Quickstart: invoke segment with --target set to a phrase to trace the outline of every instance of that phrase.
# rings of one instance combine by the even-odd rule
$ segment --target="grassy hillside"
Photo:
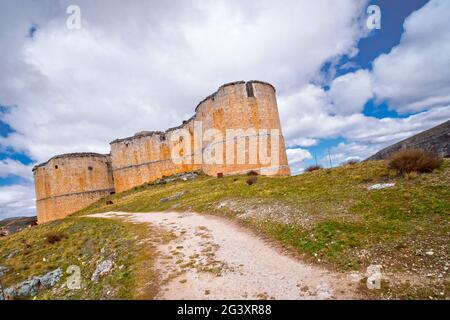
[[[40,276],[60,267],[65,273],[70,265],[79,266],[81,273],[81,289],[75,290],[65,287],[69,274],[66,273],[54,288],[40,291],[37,296],[32,298],[41,299],[128,299],[153,298],[157,292],[159,279],[156,270],[152,269],[156,253],[153,246],[146,240],[150,237],[159,241],[166,235],[155,229],[149,229],[148,225],[126,223],[115,220],[81,217],[70,217],[63,220],[33,227],[7,237],[0,239],[0,265],[9,269],[4,276],[0,278],[0,283],[4,289],[22,282],[34,276]],[[114,262],[114,267],[108,274],[100,278],[99,282],[91,281],[91,276],[99,263],[108,259]],[[27,299],[31,297],[17,297]]]
[[[63,220],[30,228],[0,240],[0,265],[11,270],[0,279],[4,288],[59,267],[65,271],[69,265],[81,266],[82,290],[69,290],[63,286],[67,276],[54,289],[40,292],[37,299],[62,298],[96,299],[125,298],[153,298],[158,291],[159,282],[158,273],[152,266],[158,254],[153,244],[167,241],[174,236],[148,226],[120,221],[83,217],[87,214],[110,211],[146,212],[168,210],[187,210],[224,216],[238,221],[285,246],[308,261],[342,271],[358,271],[363,274],[369,264],[382,264],[385,280],[382,290],[368,291],[362,283],[361,288],[369,298],[449,298],[450,180],[450,161],[445,161],[442,167],[432,173],[399,177],[387,169],[383,161],[375,161],[337,168],[320,170],[293,177],[257,177],[256,183],[247,185],[248,176],[231,176],[220,179],[204,176],[188,181],[180,181],[157,185],[150,184],[110,196]],[[89,280],[99,261],[113,257],[114,269],[97,283]],[[393,181],[396,187],[380,190],[367,190],[368,185]],[[161,198],[167,198],[182,192],[181,197],[161,202]],[[60,238],[57,242],[50,241],[55,233]]]
[[[221,179],[203,176],[193,181],[171,183],[160,185],[147,184],[129,191],[111,196],[92,205],[78,214],[113,211],[145,212],[167,210],[188,210],[222,215],[237,219],[268,237],[273,238],[293,249],[311,261],[344,271],[353,270],[365,271],[369,264],[382,264],[384,273],[396,278],[397,291],[392,286],[382,292],[383,297],[449,297],[448,267],[450,230],[450,162],[446,160],[440,169],[428,174],[411,174],[401,177],[387,169],[383,161],[375,161],[331,169],[320,170],[293,177],[259,177],[254,185],[246,184],[247,176],[232,176]],[[367,190],[368,185],[395,181],[395,187],[379,190]],[[180,198],[160,203],[161,198],[169,197],[180,192],[184,193]],[[107,205],[106,200],[111,200],[114,204]]]

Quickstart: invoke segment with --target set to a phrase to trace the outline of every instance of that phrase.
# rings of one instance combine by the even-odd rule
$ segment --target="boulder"
[[[1,277],[9,271],[10,270],[6,267],[2,266],[0,266],[0,277]]]
[[[110,272],[114,265],[114,262],[111,260],[105,260],[103,261],[97,265],[96,269],[93,274],[91,278],[91,281],[96,282],[103,276]]]
[[[37,295],[39,291],[45,289],[49,289],[53,287],[58,283],[61,278],[63,274],[62,269],[58,268],[42,276],[36,276],[17,285],[8,288],[4,290],[4,294],[6,298],[26,297],[33,296]]]
[[[186,192],[178,192],[171,196],[165,198],[161,198],[160,201],[162,203],[181,198],[185,193]]]

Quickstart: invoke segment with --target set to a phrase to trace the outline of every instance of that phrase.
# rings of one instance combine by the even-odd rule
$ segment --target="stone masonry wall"
[[[220,87],[217,92],[203,100],[197,107],[195,115],[179,127],[170,129],[165,132],[145,132],[139,133],[132,137],[116,140],[111,143],[111,150],[112,166],[116,191],[120,192],[156,179],[178,173],[200,169],[208,175],[216,176],[218,173],[229,174],[243,173],[252,170],[258,170],[261,174],[272,175],[289,175],[290,173],[286,156],[284,139],[281,133],[281,128],[274,87],[269,84],[257,81],[239,82],[227,84]],[[212,143],[205,142],[196,149],[185,150],[172,141],[171,136],[176,133],[178,129],[186,128],[191,135],[185,138],[191,140],[191,146],[194,146],[194,125],[196,121],[202,123],[202,135],[209,129],[213,128],[223,133],[224,139],[218,141],[214,141],[214,145],[226,143],[225,134],[227,129],[269,129],[278,129],[280,134],[279,155],[279,165],[273,168],[269,165],[248,163],[248,150],[249,142],[247,137],[237,137],[234,143],[236,148],[239,139],[245,140],[246,163],[240,165],[235,156],[234,163],[212,164],[199,164],[192,160],[190,164],[174,164],[171,159],[171,152],[176,146],[180,157],[194,159],[194,155],[202,152],[211,147]],[[270,136],[268,136],[269,153],[271,151]],[[226,158],[226,149],[223,145],[224,160]]]
[[[114,191],[114,187],[110,159],[109,155],[105,155],[90,153],[79,153],[75,154],[68,154],[54,157],[47,162],[37,166],[33,169],[35,184],[37,216],[38,216],[38,223],[42,223],[62,218],[78,210],[83,208]]]

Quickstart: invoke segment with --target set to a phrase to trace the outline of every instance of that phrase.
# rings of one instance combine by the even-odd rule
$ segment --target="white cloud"
[[[382,145],[378,144],[368,144],[353,142],[348,143],[339,143],[337,146],[330,149],[330,154],[333,166],[339,165],[347,161],[352,160],[357,160],[361,161],[366,159],[370,155],[374,154],[375,152],[379,151]],[[322,159],[322,163],[329,164],[329,160],[328,156]]]
[[[0,160],[0,178],[4,178],[12,176],[17,176],[25,179],[26,180],[31,181],[32,179],[32,171],[33,165],[25,165],[18,161],[11,159],[3,159],[5,160]]]
[[[309,147],[317,145],[319,142],[320,141],[316,139],[299,137],[299,138],[290,139],[288,142],[289,144],[288,143],[287,147]]]
[[[303,171],[304,167],[303,168],[303,163],[305,160],[312,159],[312,156],[309,151],[300,148],[296,148],[294,149],[288,149],[286,150],[288,159],[292,174],[297,174]]]
[[[363,158],[370,156],[372,152],[444,122],[450,118],[450,105],[437,107],[403,118],[385,118],[381,119],[366,116],[360,112],[348,115],[335,115],[327,92],[319,86],[308,84],[293,94],[279,99],[279,105],[282,121],[282,125],[288,146],[296,146],[297,142],[303,140],[296,137],[306,137],[311,140],[326,139],[342,137],[351,142],[357,142],[364,145],[371,145],[376,147],[364,148],[365,152],[358,152],[356,156]]]
[[[413,135],[450,119],[450,74],[447,70],[450,63],[450,30],[447,26],[450,15],[450,5],[448,1],[432,1],[408,17],[404,25],[405,30],[399,45],[388,54],[382,55],[374,61],[373,73],[366,70],[359,70],[353,73],[348,73],[331,81],[329,91],[325,91],[321,86],[312,84],[303,85],[295,92],[279,97],[279,103],[282,123],[288,146],[294,146],[299,137],[315,140],[341,137],[365,146],[374,145],[380,148]],[[379,119],[361,114],[365,103],[375,94],[378,101],[387,99],[390,107],[400,112],[415,112],[417,113],[404,118],[389,118]],[[362,158],[370,155],[374,148],[364,148],[365,152],[357,152]]]
[[[283,2],[263,1],[228,1],[209,3],[203,1],[177,2],[132,2],[125,7],[121,1],[100,2],[80,1],[83,29],[76,31],[68,30],[65,25],[67,0],[51,6],[46,2],[21,12],[26,3],[10,4],[0,10],[0,29],[12,32],[14,44],[0,40],[0,50],[8,55],[0,60],[0,69],[5,70],[0,75],[0,104],[17,106],[1,118],[17,131],[6,138],[1,139],[0,143],[26,153],[39,163],[58,153],[81,151],[108,152],[110,140],[134,134],[138,131],[163,129],[179,124],[183,118],[189,117],[197,103],[223,83],[238,80],[260,79],[273,83],[281,96],[318,75],[322,63],[335,57],[354,52],[357,41],[363,33],[357,17],[363,12],[364,2],[340,1],[331,5],[326,0],[312,2],[300,1]],[[36,18],[38,28],[33,39],[24,36]],[[3,65],[14,61],[14,68]]]
[[[306,137],[312,139],[319,139],[334,138],[343,134],[352,127],[361,125],[365,117],[361,114],[354,114],[346,116],[332,114],[333,107],[330,102],[330,99],[326,91],[318,85],[309,84],[302,87],[292,95],[281,97],[279,99],[279,105],[283,131],[290,146],[296,143],[292,142],[299,137]]]
[[[353,73],[348,73],[333,80],[330,86],[329,95],[333,105],[332,111],[337,114],[344,115],[349,115],[362,112],[364,106],[367,101],[372,98],[373,94],[372,92],[371,75],[367,70],[359,70]]]
[[[31,185],[13,185],[9,186],[0,186],[0,220],[10,217],[19,216],[31,216],[35,214],[35,208],[34,187]]]
[[[450,62],[450,30],[449,26],[450,14],[450,2],[446,0],[432,0],[419,10],[411,14],[404,23],[404,31],[399,45],[392,49],[390,53],[379,56],[373,63],[374,89],[379,100],[388,100],[390,106],[402,113],[422,111],[437,106],[450,104],[450,73],[448,69]]]

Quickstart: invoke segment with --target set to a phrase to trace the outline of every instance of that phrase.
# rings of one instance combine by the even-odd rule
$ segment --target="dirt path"
[[[161,273],[164,281],[158,299],[347,299],[356,298],[356,288],[358,279],[354,279],[350,274],[338,274],[310,265],[284,254],[277,248],[261,239],[249,231],[228,220],[219,217],[189,213],[164,212],[158,213],[116,213],[110,212],[91,216],[108,218],[117,217],[125,217],[131,221],[149,223],[175,233],[178,237],[170,243],[158,246],[160,256],[157,266]]]

